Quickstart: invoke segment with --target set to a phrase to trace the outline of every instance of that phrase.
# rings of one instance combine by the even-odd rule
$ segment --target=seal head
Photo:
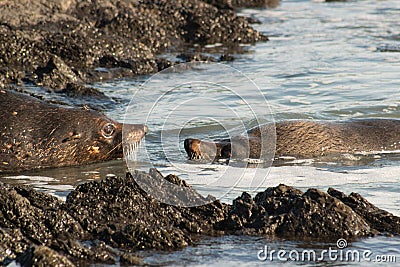
[[[184,141],[184,148],[190,159],[204,160],[208,160],[215,161],[222,158],[226,159],[231,157],[231,146],[230,142],[226,141],[218,142],[204,141],[202,140],[189,138]]]
[[[86,109],[70,108],[54,105],[29,96],[11,91],[0,91],[0,108],[2,112],[0,116],[0,172],[7,173],[41,168],[80,165],[114,159],[123,157],[122,140],[122,124],[107,117],[103,114],[95,111]],[[125,142],[137,145],[147,132],[147,127],[143,125],[124,125],[128,133]]]

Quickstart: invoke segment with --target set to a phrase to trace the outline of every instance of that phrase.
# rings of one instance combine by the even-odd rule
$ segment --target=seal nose
[[[123,127],[125,128],[125,132],[123,135],[123,141],[125,142],[132,143],[136,143],[140,141],[148,132],[148,128],[146,125],[142,124],[124,124]]]
[[[189,149],[191,142],[192,139],[185,139],[184,142],[184,148],[187,153],[189,153]]]
[[[184,147],[190,159],[209,159],[213,160],[215,158],[220,156],[219,148],[218,147],[217,143],[199,140],[200,139],[186,139],[184,142]]]
[[[198,139],[194,139],[188,138],[190,139],[185,139],[184,144],[185,151],[186,151],[188,155],[189,155],[197,150],[193,148],[193,146],[195,142],[198,146],[199,145],[199,141]]]
[[[204,157],[208,157],[208,153],[206,153],[209,152],[206,148],[206,151],[201,151],[200,147],[202,143],[203,144],[204,144],[201,140],[197,139],[193,139],[189,138],[184,141],[184,146],[185,150],[188,155],[190,159],[200,159]]]

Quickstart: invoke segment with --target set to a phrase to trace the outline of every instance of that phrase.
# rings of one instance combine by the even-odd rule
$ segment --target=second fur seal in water
[[[78,165],[103,161],[123,157],[122,139],[122,131],[123,124],[117,122],[96,111],[76,108],[69,108],[51,104],[27,95],[7,90],[0,90],[0,173],[12,173],[34,169]],[[133,125],[125,124],[124,141],[132,147],[136,146],[147,132],[147,127],[141,124]]]
[[[364,119],[343,122],[315,121],[285,121],[274,124],[266,124],[252,129],[242,136],[235,137],[231,140],[227,139],[214,142],[203,141],[198,139],[186,139],[184,142],[185,149],[190,159],[215,159],[235,157],[238,158],[244,158],[259,159],[262,145],[262,139],[271,135],[276,127],[276,143],[274,134],[274,142],[265,141],[267,147],[270,144],[277,146],[271,150],[277,158],[286,156],[300,158],[312,158],[330,155],[334,155],[352,153],[371,153],[385,151],[400,150],[400,120],[392,119]]]

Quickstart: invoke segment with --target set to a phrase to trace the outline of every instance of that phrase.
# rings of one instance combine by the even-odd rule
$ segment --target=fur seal
[[[0,90],[0,173],[13,173],[28,170],[51,167],[71,166],[97,162],[123,157],[122,140],[122,124],[115,121],[96,111],[85,109],[63,107],[45,102],[34,97],[8,90]],[[134,147],[143,137],[147,132],[147,126],[138,124],[132,125],[125,124],[128,130],[124,139]]]
[[[400,120],[392,119],[361,119],[343,122],[317,121],[285,121],[276,123],[276,137],[275,158],[286,156],[300,158],[313,158],[331,155],[362,153],[371,153],[383,151],[391,151],[400,149]],[[186,139],[184,142],[185,149],[190,159],[224,159],[229,158],[234,155],[239,157],[245,144],[248,148],[243,158],[259,159],[261,150],[261,133],[265,136],[273,130],[274,124],[266,124],[251,129],[244,135],[214,142],[202,141],[198,139]],[[232,140],[236,141],[234,146],[232,146]]]

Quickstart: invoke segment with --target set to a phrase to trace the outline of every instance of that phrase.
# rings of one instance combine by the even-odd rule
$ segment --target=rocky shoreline
[[[98,263],[111,264],[118,262],[122,264],[141,264],[141,259],[134,254],[139,250],[155,249],[160,250],[174,250],[190,245],[203,236],[217,236],[227,234],[239,234],[281,237],[300,240],[305,239],[313,239],[327,242],[342,237],[351,240],[356,238],[381,234],[392,235],[400,235],[400,218],[376,207],[358,194],[354,193],[347,195],[332,188],[326,193],[316,189],[310,189],[304,192],[292,187],[284,185],[269,188],[252,197],[245,192],[230,205],[216,200],[206,205],[195,207],[178,207],[159,202],[140,188],[135,180],[145,179],[155,186],[160,175],[157,170],[153,169],[148,173],[137,171],[124,177],[114,177],[82,184],[70,193],[65,202],[45,193],[40,192],[26,186],[16,186],[0,185],[0,260],[4,265],[14,260],[24,265],[35,264],[43,267],[52,262],[62,263],[68,266]],[[191,187],[174,175],[168,175],[165,180],[177,185],[177,195],[180,187]],[[197,198],[202,197],[194,190],[187,198]]]
[[[400,235],[400,218],[373,205],[357,193],[345,194],[331,187],[327,193],[312,188],[304,192],[286,185],[268,188],[253,197],[245,192],[228,205],[210,197],[204,198],[193,190],[186,190],[185,200],[207,200],[210,204],[194,207],[183,207],[161,203],[144,191],[137,183],[137,179],[149,181],[149,185],[159,187],[154,191],[164,194],[159,180],[179,185],[171,197],[181,194],[179,188],[191,186],[175,175],[162,176],[153,168],[149,173],[139,172],[82,184],[72,191],[64,201],[26,186],[15,186],[0,184],[0,262],[4,265],[16,261],[23,266],[52,266],[56,265],[79,266],[99,263],[103,264],[140,265],[143,260],[135,254],[140,250],[175,250],[191,245],[204,236],[239,235],[275,236],[290,239],[312,239],[329,242],[341,237],[351,239],[376,235]],[[275,7],[280,0],[154,0],[42,1],[7,1],[0,2],[0,88],[12,85],[32,84],[73,97],[87,96],[102,99],[107,97],[88,84],[98,81],[153,73],[180,62],[200,60],[223,61],[231,60],[233,53],[241,52],[241,44],[253,44],[258,41],[267,41],[267,37],[251,27],[252,19],[239,16],[234,11],[240,7]],[[222,44],[207,50],[206,44]]]
[[[51,91],[68,93],[72,95],[86,95],[97,94],[93,88],[86,89],[86,84],[112,78],[129,77],[157,72],[178,62],[198,60],[231,60],[231,53],[240,52],[240,44],[253,44],[258,41],[266,41],[268,38],[251,27],[247,18],[236,15],[234,9],[238,7],[251,7],[276,6],[280,0],[231,1],[227,0],[177,0],[159,1],[153,0],[133,1],[115,0],[81,1],[70,0],[66,1],[7,1],[0,2],[0,88],[12,84],[28,83],[44,87]],[[212,52],[214,57],[205,56],[204,45],[216,43],[222,44],[219,48]],[[176,55],[176,59],[163,57],[166,53],[170,55]]]

